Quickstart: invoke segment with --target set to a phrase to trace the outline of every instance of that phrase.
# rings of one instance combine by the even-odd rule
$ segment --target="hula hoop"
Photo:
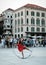
[[[14,55],[21,59],[25,59],[29,58],[32,54],[32,52],[33,51],[29,50],[24,49],[23,54],[24,52],[24,58],[22,58],[22,56],[21,52],[17,51],[19,50],[15,48],[13,51]]]

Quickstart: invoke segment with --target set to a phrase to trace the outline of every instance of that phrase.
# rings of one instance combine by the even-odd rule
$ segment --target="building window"
[[[11,19],[11,25],[12,23],[13,19],[12,21]]]
[[[15,25],[17,25],[17,20],[15,20]]]
[[[45,17],[45,13],[41,13],[41,16],[44,17]]]
[[[20,35],[18,33],[18,38],[20,38]]]
[[[20,14],[18,11],[18,16],[19,18]]]
[[[7,16],[8,18],[10,17],[8,16]]]
[[[17,30],[15,27],[15,32],[16,34]]]
[[[23,27],[21,27],[21,32],[23,32]]]
[[[23,16],[23,11],[21,11],[21,16]]]
[[[23,24],[23,18],[21,18],[21,24]]]
[[[20,28],[18,28],[18,32],[20,32]]]
[[[31,16],[34,16],[35,14],[33,10],[31,13]]]
[[[17,15],[15,12],[15,17],[16,19]]]
[[[15,33],[15,38],[17,38],[17,35]]]
[[[42,32],[45,32],[45,28],[42,28]]]
[[[31,25],[34,25],[35,23],[35,19],[33,18],[31,18]]]
[[[23,36],[23,34],[21,34],[21,39]]]
[[[29,28],[27,26],[26,31],[29,31]]]
[[[35,30],[35,28],[33,27],[31,27],[31,32],[34,32]]]
[[[18,19],[18,25],[20,25],[20,19]]]
[[[9,27],[11,26],[7,25],[8,28],[11,28]]]
[[[11,27],[12,29],[12,24]]]
[[[40,26],[40,19],[38,17],[36,20],[36,25]]]
[[[27,10],[26,14],[29,15],[29,12]]]
[[[40,16],[40,13],[38,12],[37,11],[36,16]]]
[[[29,19],[27,17],[27,24],[29,24]]]
[[[40,28],[37,28],[36,31],[39,32],[40,32]]]
[[[41,21],[41,25],[44,26],[45,26],[45,20],[43,18]]]
[[[11,17],[12,19],[12,16]]]

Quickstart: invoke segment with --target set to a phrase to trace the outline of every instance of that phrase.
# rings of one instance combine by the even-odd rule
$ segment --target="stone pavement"
[[[15,55],[13,51],[15,49],[13,48],[0,48],[0,65],[46,65],[46,46],[45,48],[43,47],[44,48],[40,47],[36,48],[38,47],[34,48],[31,48],[32,52],[32,56],[28,57],[30,58],[24,59],[20,59]]]

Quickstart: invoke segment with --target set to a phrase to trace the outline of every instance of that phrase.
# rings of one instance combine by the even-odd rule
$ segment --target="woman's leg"
[[[22,50],[22,55],[23,57],[21,58],[24,58],[24,54]]]
[[[27,47],[25,49],[29,50]]]
[[[26,47],[25,49],[31,52],[33,52],[28,48]]]

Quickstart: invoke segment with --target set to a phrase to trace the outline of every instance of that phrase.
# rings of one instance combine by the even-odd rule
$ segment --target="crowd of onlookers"
[[[16,39],[11,36],[6,36],[8,37],[0,37],[0,47],[6,48],[4,47],[10,48],[15,47],[16,42],[17,44],[17,39]]]
[[[12,36],[8,36],[6,37],[0,37],[0,47],[5,48],[5,47],[9,48],[13,48],[17,46],[16,45],[18,42],[20,38],[13,38]],[[21,38],[22,43],[28,47],[38,47],[36,46],[40,47],[42,46],[45,47],[46,45],[46,39],[37,39],[25,38]]]

